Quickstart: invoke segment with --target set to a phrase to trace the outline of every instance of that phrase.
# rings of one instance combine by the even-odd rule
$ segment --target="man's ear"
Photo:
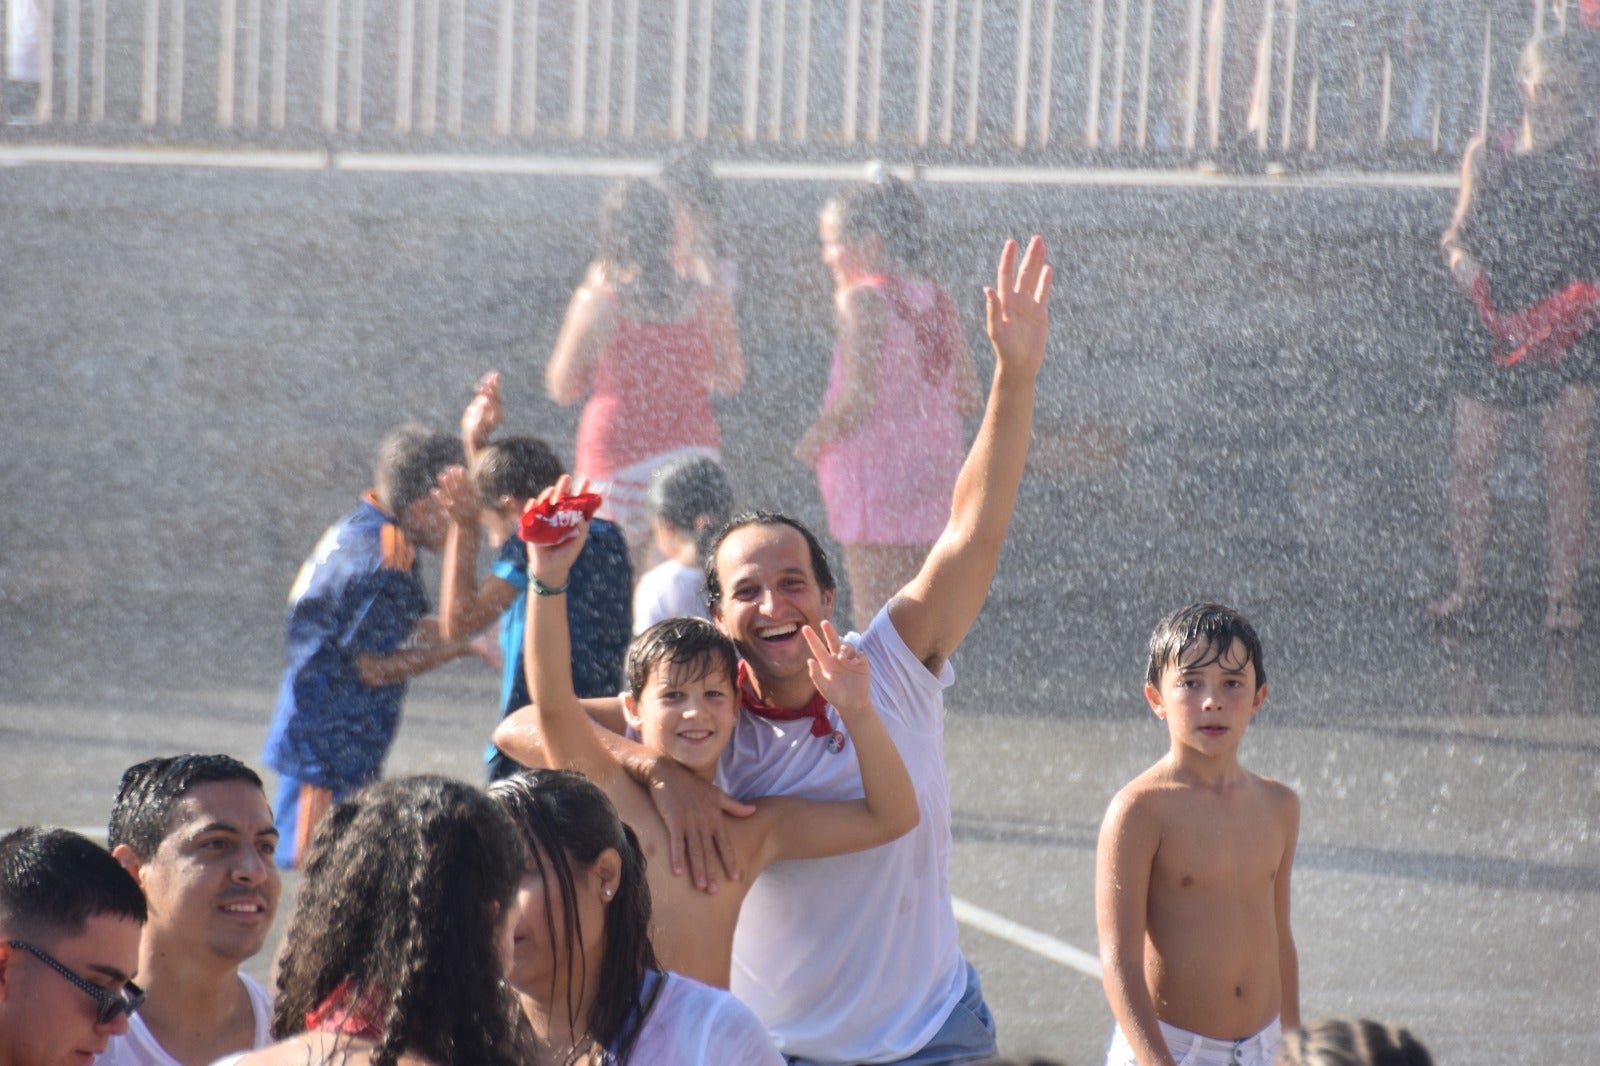
[[[111,852],[112,857],[143,887],[142,870],[147,861],[126,843],[115,846]]]
[[[835,599],[835,590],[831,589],[823,590],[821,595],[822,615],[823,618],[831,618],[833,612]]]

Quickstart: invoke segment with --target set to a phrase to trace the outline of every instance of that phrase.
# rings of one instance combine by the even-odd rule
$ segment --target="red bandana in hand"
[[[793,710],[774,706],[762,702],[754,691],[746,663],[741,660],[738,666],[738,681],[741,709],[763,718],[778,721],[793,721],[808,717],[812,719],[811,734],[819,738],[832,736],[834,732],[826,713],[828,704],[826,699],[819,691],[803,709]]]
[[[372,988],[362,990],[349,978],[339,984],[316,1008],[306,1014],[305,1021],[307,1031],[339,1033],[374,1041],[381,1039],[390,1007],[388,996]]]
[[[597,493],[582,493],[563,497],[554,501],[542,498],[532,503],[523,514],[519,526],[519,536],[525,543],[552,546],[562,544],[576,536],[581,522],[592,518],[603,500]]]

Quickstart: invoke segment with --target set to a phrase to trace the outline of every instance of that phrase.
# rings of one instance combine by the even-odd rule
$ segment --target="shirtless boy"
[[[1236,758],[1245,729],[1268,695],[1259,640],[1246,618],[1217,604],[1194,604],[1164,618],[1151,636],[1145,695],[1153,712],[1167,723],[1171,747],[1167,755],[1118,792],[1109,807],[1099,836],[1096,864],[1096,909],[1104,988],[1117,1022],[1108,1053],[1107,1066],[1173,1066],[1174,1062],[1266,1066],[1273,1061],[1284,1029],[1299,1025],[1298,962],[1289,923],[1290,873],[1298,833],[1299,801],[1292,789],[1243,769]]]
[[[856,852],[890,842],[917,826],[920,811],[910,776],[873,704],[868,660],[840,638],[829,622],[803,631],[812,655],[810,675],[817,689],[839,713],[848,732],[829,733],[827,743],[853,746],[861,767],[863,798],[833,803],[775,795],[753,801],[754,813],[730,828],[746,876],[709,895],[670,871],[668,831],[646,788],[634,780],[593,727],[573,689],[565,591],[569,576],[587,537],[588,522],[580,522],[580,534],[560,546],[529,545],[530,592],[525,640],[526,666],[535,706],[520,714],[535,715],[549,766],[581,771],[604,790],[637,833],[645,855],[655,915],[652,940],[663,967],[717,987],[728,987],[735,926],[748,886],[768,863]],[[634,641],[628,652],[623,712],[647,750],[674,760],[710,783],[739,716],[737,656],[732,642],[705,619],[674,617],[649,628]],[[560,497],[568,486],[564,476],[547,496]]]

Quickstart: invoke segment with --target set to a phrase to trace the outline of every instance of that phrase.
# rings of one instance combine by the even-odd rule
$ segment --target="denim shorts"
[[[966,986],[962,996],[942,1026],[922,1049],[884,1066],[952,1066],[980,1061],[994,1057],[997,1051],[995,1022],[984,1000],[979,977],[974,967],[966,962]],[[789,1066],[825,1066],[823,1062],[797,1057],[785,1057]]]

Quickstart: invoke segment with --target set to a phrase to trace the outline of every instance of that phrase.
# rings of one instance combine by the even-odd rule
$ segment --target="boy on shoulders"
[[[1145,694],[1152,711],[1168,725],[1169,753],[1117,793],[1111,803],[1100,831],[1096,865],[1096,909],[1104,987],[1116,1020],[1107,1066],[1172,1066],[1177,1061],[1266,1066],[1274,1060],[1283,1029],[1299,1025],[1297,956],[1289,924],[1290,876],[1299,823],[1299,799],[1287,786],[1244,769],[1236,758],[1244,731],[1267,696],[1261,644],[1245,617],[1217,604],[1194,604],[1170,614],[1151,637]]]

